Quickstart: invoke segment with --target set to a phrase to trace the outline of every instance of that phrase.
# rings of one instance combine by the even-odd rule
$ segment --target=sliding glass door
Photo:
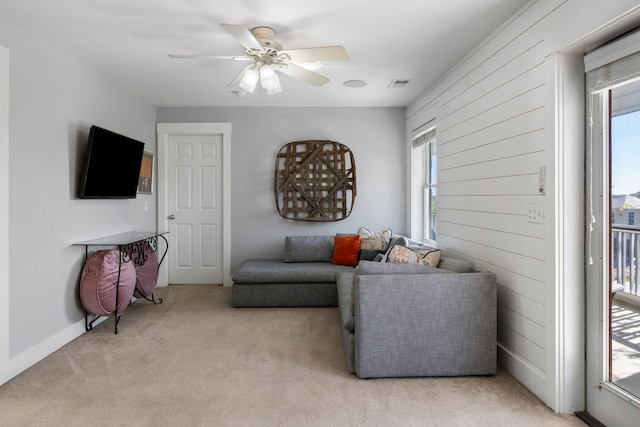
[[[587,192],[587,269],[587,411],[605,425],[636,426],[640,417],[640,103],[640,55],[633,56],[599,67],[587,75]]]

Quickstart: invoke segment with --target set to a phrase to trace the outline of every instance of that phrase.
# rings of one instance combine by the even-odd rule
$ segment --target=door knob
[[[168,219],[173,220],[175,219],[175,214],[174,216],[173,214],[169,216]]]

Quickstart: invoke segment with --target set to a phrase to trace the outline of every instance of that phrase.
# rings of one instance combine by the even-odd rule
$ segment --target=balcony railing
[[[612,263],[614,288],[636,296],[640,296],[640,268],[637,267],[640,260],[640,227],[621,225],[612,225]]]

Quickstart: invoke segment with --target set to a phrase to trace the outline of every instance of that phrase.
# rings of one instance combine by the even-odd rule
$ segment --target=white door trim
[[[223,286],[231,286],[230,270],[231,236],[231,131],[231,123],[157,123],[157,130],[158,141],[157,145],[158,211],[158,227],[162,230],[168,230],[168,202],[167,198],[168,180],[168,153],[169,136],[174,135],[223,135],[222,149],[223,179],[222,185],[223,215],[222,246]],[[159,274],[158,285],[165,286],[169,285],[168,270],[168,265],[164,263]]]
[[[9,368],[10,351],[9,344],[9,320],[9,202],[9,51],[0,45],[0,235],[4,238],[0,238],[0,385],[10,379]]]
[[[549,140],[554,142],[549,154],[546,178],[547,207],[545,205],[545,221],[549,220],[546,238],[549,243],[549,252],[554,254],[549,263],[547,283],[552,284],[548,287],[547,302],[547,358],[545,403],[558,413],[571,414],[584,409],[584,373],[585,369],[584,352],[585,345],[584,338],[584,249],[583,241],[584,229],[584,193],[580,190],[584,184],[584,70],[581,55],[554,53],[546,58],[549,85],[548,104],[553,105],[549,130]]]

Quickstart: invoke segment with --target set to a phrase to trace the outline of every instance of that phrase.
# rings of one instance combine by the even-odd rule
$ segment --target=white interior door
[[[222,239],[220,231],[223,227],[221,208],[222,185],[221,163],[222,139],[221,135],[170,135],[169,140],[169,185],[168,189],[169,219],[169,230],[172,237],[174,250],[169,253],[169,272],[171,283],[214,284],[221,284],[223,275],[222,268]]]
[[[9,51],[0,45],[0,385],[9,379],[9,259],[9,179]]]
[[[637,285],[640,275],[640,228],[635,218],[640,209],[634,194],[640,190],[640,132],[637,124],[640,120],[640,54],[630,55],[625,58],[593,68],[587,75],[587,88],[588,122],[593,124],[587,130],[587,220],[593,230],[588,230],[586,275],[587,279],[587,335],[587,368],[586,383],[587,411],[606,426],[637,426],[640,419],[640,356],[640,289]],[[586,62],[589,71],[589,56]]]
[[[229,173],[227,165],[229,153],[230,124],[158,124],[159,202],[159,224],[168,230],[169,251],[167,257],[167,282],[173,284],[229,284],[229,238],[230,234],[229,201]]]

